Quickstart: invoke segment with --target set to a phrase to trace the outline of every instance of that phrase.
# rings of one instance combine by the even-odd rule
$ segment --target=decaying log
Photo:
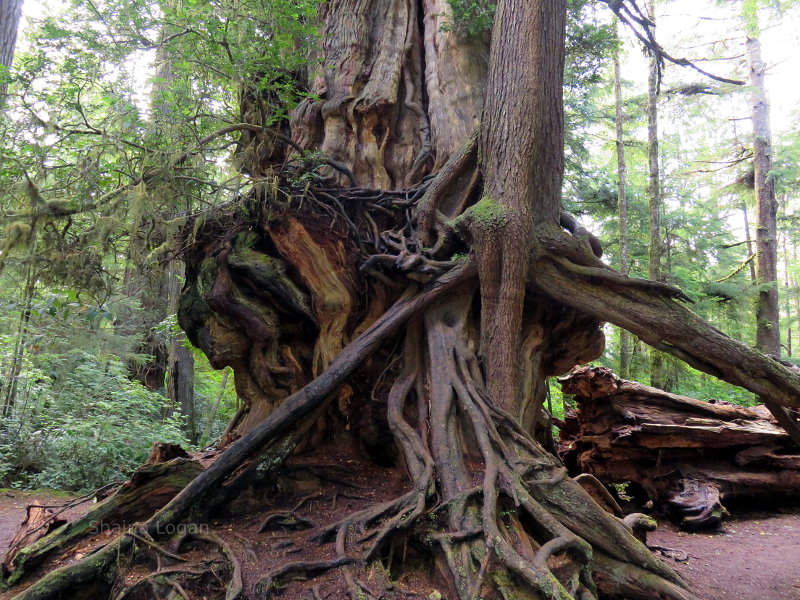
[[[601,367],[578,368],[561,380],[564,393],[573,395],[580,409],[568,415],[561,435],[563,459],[572,473],[590,473],[606,484],[638,483],[653,502],[686,528],[712,527],[718,525],[725,511],[723,502],[746,500],[769,501],[798,497],[800,490],[800,450],[763,406],[747,408],[721,402],[706,402],[672,394],[617,377],[611,370]]]
[[[204,467],[199,460],[179,457],[163,462],[149,462],[138,469],[129,480],[116,489],[109,497],[98,503],[82,516],[69,522],[59,520],[42,528],[43,535],[18,539],[22,532],[18,533],[11,545],[2,564],[2,576],[8,584],[13,584],[32,573],[41,563],[75,544],[79,540],[91,536],[102,538],[125,530],[129,524],[149,518],[203,471]],[[158,460],[168,450],[176,454],[176,446],[166,449],[157,445],[154,449],[150,460]],[[37,514],[39,527],[52,515]],[[30,509],[28,523],[32,522]]]

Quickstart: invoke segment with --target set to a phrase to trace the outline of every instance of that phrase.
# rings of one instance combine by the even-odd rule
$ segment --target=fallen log
[[[12,542],[0,566],[0,573],[3,584],[13,585],[29,575],[46,560],[65,551],[82,539],[92,536],[100,538],[125,531],[130,524],[148,518],[163,506],[203,471],[202,461],[181,456],[177,446],[156,443],[147,463],[134,472],[130,480],[120,485],[107,497],[97,503],[83,515],[69,522],[62,519],[55,520],[56,514],[52,511],[28,511],[28,517]]]
[[[620,379],[609,369],[601,367],[583,367],[575,370],[561,380],[563,393],[573,395],[579,408],[567,415],[561,433],[561,455],[571,474],[590,473],[606,485],[633,482],[640,485],[654,505],[687,529],[716,527],[727,511],[722,504],[738,501],[774,501],[800,499],[800,450],[764,406],[747,408],[719,401],[702,401],[672,394],[651,387]]]

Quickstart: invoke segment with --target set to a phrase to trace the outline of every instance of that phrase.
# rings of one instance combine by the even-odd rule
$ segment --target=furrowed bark
[[[554,230],[559,227],[561,182],[563,177],[563,112],[562,99],[566,6],[563,0],[539,0],[532,2],[513,0],[498,3],[493,32],[490,64],[479,144],[479,159],[485,182],[483,199],[466,213],[471,220],[470,228],[478,262],[481,296],[481,351],[486,369],[488,394],[508,410],[516,410],[519,394],[519,358],[515,349],[519,346],[525,292],[524,285],[535,228]],[[507,77],[508,72],[518,72],[518,77]]]

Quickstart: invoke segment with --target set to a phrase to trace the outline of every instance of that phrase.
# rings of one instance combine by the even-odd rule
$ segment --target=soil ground
[[[21,490],[6,488],[0,488],[0,558],[4,555],[7,548],[26,516],[26,506],[31,505],[43,505],[57,507],[73,499],[75,495],[70,493],[54,490]],[[72,516],[74,511],[66,511],[61,516],[67,515]]]
[[[687,581],[695,594],[704,600],[800,600],[800,509],[781,509],[775,512],[738,513],[727,521],[719,531],[712,533],[685,533],[666,522],[661,523],[657,531],[648,535],[648,544],[666,547],[685,553],[685,560],[666,559]]]
[[[671,549],[666,560],[683,575],[694,593],[704,600],[800,600],[800,508],[789,511],[784,509],[774,512],[742,513],[728,520],[720,531],[712,533],[688,533],[680,531],[665,521],[661,523],[658,530],[648,536],[648,544]],[[25,516],[25,509],[28,504],[58,505],[71,500],[70,496],[51,491],[34,492],[0,489],[0,556],[4,551]]]

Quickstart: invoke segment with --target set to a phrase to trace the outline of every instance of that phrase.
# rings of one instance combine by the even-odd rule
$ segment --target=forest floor
[[[75,497],[72,493],[55,490],[20,490],[8,488],[0,488],[0,558],[4,555],[7,548],[22,522],[26,517],[26,506],[31,505],[43,505],[57,507],[67,503]],[[75,516],[76,509],[71,509],[62,513],[61,518]],[[77,510],[86,510],[79,508]]]
[[[685,579],[695,594],[703,600],[800,600],[800,509],[782,509],[772,512],[756,512],[740,513],[728,520],[719,531],[711,533],[685,533],[665,521],[661,522],[658,530],[648,535],[648,544],[669,548],[680,560],[665,558]],[[1,556],[25,516],[27,504],[59,505],[71,499],[69,495],[48,490],[36,492],[0,489],[0,554]]]
[[[707,533],[685,533],[666,521],[661,521],[657,531],[648,535],[648,544],[661,546],[685,553],[685,560],[666,559],[686,580],[695,594],[704,600],[800,600],[800,508],[763,512],[739,512],[724,523],[719,531]]]

